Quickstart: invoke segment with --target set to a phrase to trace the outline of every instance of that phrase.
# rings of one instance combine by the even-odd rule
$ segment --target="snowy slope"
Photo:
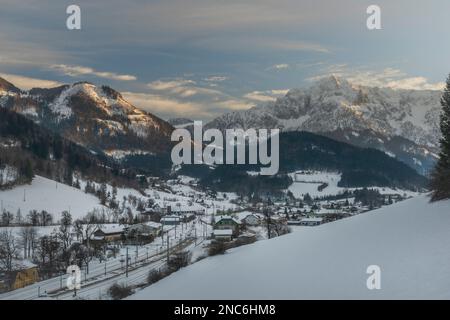
[[[20,209],[23,216],[29,213],[30,210],[45,210],[54,215],[55,222],[59,219],[62,211],[70,211],[74,219],[84,217],[87,213],[95,208],[104,209],[108,209],[102,206],[97,198],[80,190],[45,178],[40,176],[36,176],[30,185],[17,186],[13,189],[4,191],[0,191],[0,199],[2,203],[3,209],[7,210],[14,214]]]
[[[293,182],[288,189],[297,198],[301,198],[308,194],[313,197],[320,197],[342,193],[347,190],[355,190],[361,188],[349,188],[339,187],[338,183],[341,179],[341,173],[333,172],[310,171],[312,172],[295,173],[291,173],[288,175],[292,178]],[[397,193],[404,194],[408,196],[416,196],[420,193],[408,190],[394,189],[386,187],[381,187],[373,186],[369,188],[378,190],[382,194],[393,194]],[[319,186],[325,183],[329,185],[320,191],[319,190]]]
[[[347,219],[310,228],[301,228],[292,234],[234,249],[227,254],[202,260],[133,295],[131,299],[311,299],[315,298],[332,299],[407,299],[450,298],[450,201],[429,204],[426,195],[415,198]],[[366,272],[368,265],[378,265],[381,269],[381,290],[368,290],[366,286],[368,276]]]

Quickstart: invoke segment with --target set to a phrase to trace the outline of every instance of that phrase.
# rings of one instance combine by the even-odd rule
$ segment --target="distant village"
[[[118,259],[121,271],[126,266],[128,273],[128,249],[147,252],[142,261],[148,260],[150,256],[163,254],[164,250],[174,255],[176,245],[182,247],[191,243],[201,244],[202,257],[224,253],[227,248],[253,243],[258,240],[276,237],[292,232],[294,228],[313,227],[362,213],[403,200],[409,196],[401,193],[381,193],[376,189],[364,188],[327,196],[313,197],[306,192],[300,199],[287,192],[283,197],[273,198],[239,197],[235,194],[218,192],[199,188],[195,179],[183,177],[166,181],[156,178],[146,178],[150,187],[142,197],[135,195],[124,196],[121,205],[116,190],[110,186],[96,186],[88,181],[85,186],[85,192],[104,192],[99,196],[105,204],[110,204],[114,211],[106,213],[89,213],[82,219],[72,219],[70,213],[64,212],[60,220],[46,218],[49,213],[31,212],[20,220],[8,219],[10,213],[3,212],[0,231],[1,241],[10,251],[1,253],[0,293],[28,286],[39,281],[61,275],[68,266],[74,263],[89,272],[89,266]],[[141,256],[136,253],[135,264]],[[108,268],[105,263],[105,275]]]

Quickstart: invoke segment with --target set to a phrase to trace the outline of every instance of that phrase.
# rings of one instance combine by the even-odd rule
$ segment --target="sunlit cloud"
[[[50,66],[50,68],[58,71],[66,75],[73,77],[77,77],[91,75],[102,78],[111,79],[111,80],[130,81],[137,80],[136,76],[124,74],[118,74],[113,72],[103,71],[97,71],[92,68],[83,66],[74,66],[62,64],[55,64]]]
[[[246,110],[250,108],[255,106],[255,104],[251,102],[240,100],[225,100],[227,101],[222,101],[215,104],[219,107],[220,107],[225,110],[231,111],[235,111]]]
[[[145,93],[123,92],[123,97],[132,103],[132,104],[141,109],[149,112],[158,114],[164,117],[172,117],[177,116],[188,115],[186,116],[196,115],[204,117],[205,115],[202,105],[193,102],[189,102],[181,101],[161,95]]]
[[[283,96],[289,91],[287,90],[268,90],[266,91],[255,91],[248,93],[244,95],[244,98],[255,101],[260,102],[269,102],[274,101],[279,97]]]
[[[309,81],[315,81],[331,74],[344,78],[354,84],[373,87],[385,87],[394,89],[417,90],[441,90],[445,87],[445,82],[430,82],[427,78],[420,76],[414,76],[412,77],[399,69],[393,68],[385,68],[381,70],[370,70],[359,68],[352,68],[345,64],[338,64],[329,66],[316,76],[308,78]]]
[[[148,87],[153,90],[157,90],[159,91],[166,90],[170,90],[176,88],[184,87],[188,85],[194,85],[196,81],[185,79],[178,79],[176,80],[172,80],[168,81],[158,80],[147,84]]]
[[[13,84],[17,87],[21,89],[28,90],[34,88],[49,88],[56,87],[62,85],[62,83],[56,81],[40,79],[17,75],[10,74],[0,73],[0,76]]]

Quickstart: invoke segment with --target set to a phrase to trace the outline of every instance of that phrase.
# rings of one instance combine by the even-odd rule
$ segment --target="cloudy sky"
[[[64,83],[83,81],[109,85],[120,91],[137,106],[165,118],[174,117],[189,117],[195,119],[210,119],[226,111],[246,109],[257,104],[266,103],[285,93],[288,89],[310,85],[316,78],[333,73],[362,84],[413,89],[439,89],[450,70],[450,18],[450,0],[338,0],[148,0],[77,0],[0,0],[0,75],[25,90],[35,86],[49,87]],[[382,30],[368,30],[366,26],[367,8],[371,3],[381,6]],[[66,25],[66,7],[75,3],[81,7],[81,30],[67,30]]]

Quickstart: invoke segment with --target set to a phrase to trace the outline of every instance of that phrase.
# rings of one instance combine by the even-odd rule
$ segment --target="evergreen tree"
[[[31,181],[34,176],[33,170],[33,166],[31,160],[27,158],[21,169],[22,173],[28,181]]]
[[[450,74],[446,82],[446,86],[441,101],[442,108],[443,108],[440,120],[440,128],[442,135],[440,142],[440,149],[439,159],[433,171],[431,179],[431,188],[432,192],[431,201],[436,201],[450,198]]]

